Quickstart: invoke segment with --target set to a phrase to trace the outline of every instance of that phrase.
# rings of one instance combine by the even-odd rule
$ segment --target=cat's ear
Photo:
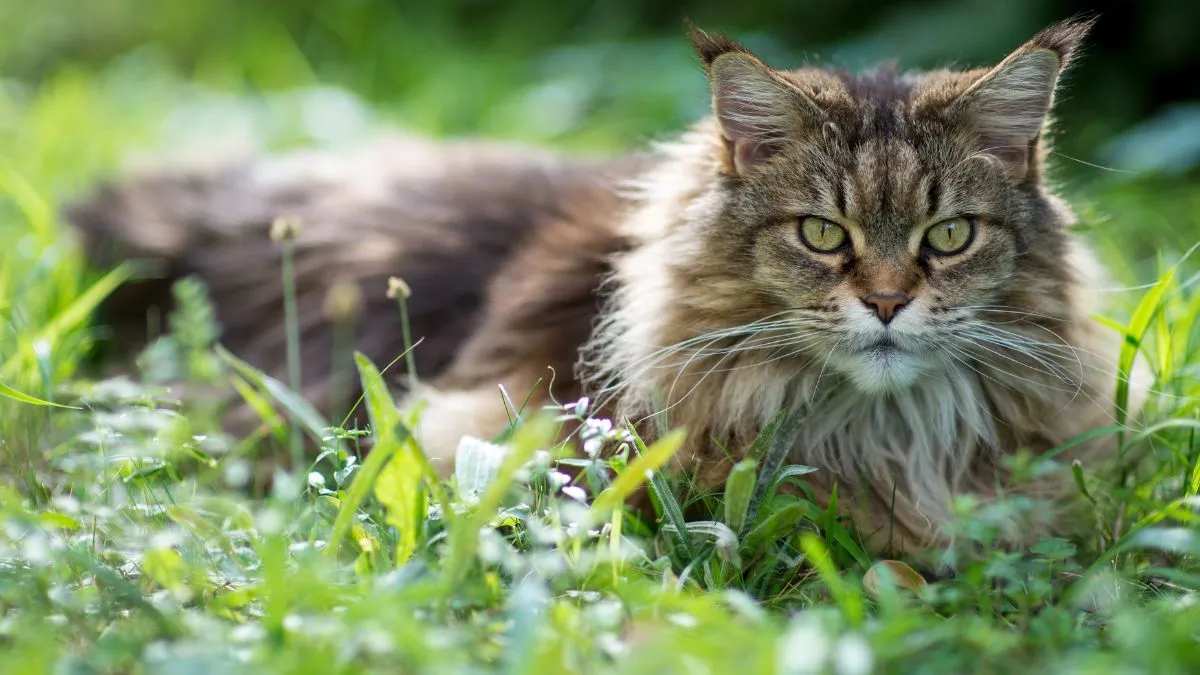
[[[712,92],[713,109],[726,143],[729,168],[740,176],[769,159],[779,148],[803,129],[809,121],[821,114],[815,105],[794,86],[782,78],[741,45],[723,36],[706,33],[689,23],[692,43],[707,71]]]
[[[982,141],[984,151],[1003,160],[1018,174],[1025,175],[1038,162],[1036,145],[1048,121],[1059,79],[1094,20],[1061,22],[1041,32],[973,83],[952,105],[953,111],[964,116],[967,123]]]

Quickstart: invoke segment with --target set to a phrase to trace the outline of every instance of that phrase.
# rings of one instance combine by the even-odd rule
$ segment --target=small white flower
[[[267,535],[276,534],[282,531],[284,526],[285,521],[283,515],[276,509],[270,507],[259,512],[256,519],[256,527],[261,534]]]
[[[167,661],[171,656],[170,644],[165,641],[159,640],[146,645],[143,651],[143,657],[146,661],[153,662]]]
[[[383,630],[378,628],[368,628],[359,632],[357,636],[358,642],[361,648],[365,653],[373,655],[383,655],[391,653],[394,648],[393,640],[390,634]]]
[[[585,610],[595,624],[605,628],[615,628],[619,626],[624,615],[624,606],[619,600],[601,600],[596,602]]]
[[[65,514],[70,515],[78,514],[80,510],[80,503],[78,499],[70,495],[60,495],[53,498],[52,502],[59,511]]]
[[[173,548],[181,543],[181,537],[177,531],[171,530],[162,530],[157,532],[150,538],[149,549],[169,549]]]
[[[547,480],[552,490],[553,489],[557,489],[568,484],[571,479],[569,475],[560,471],[552,470],[547,475]]]
[[[272,482],[272,492],[274,497],[281,501],[293,501],[300,493],[299,476],[293,474],[282,470],[277,470],[274,474]]]
[[[574,403],[572,404],[567,404],[564,408],[568,410],[572,410],[577,416],[581,416],[585,415],[590,404],[590,401],[588,397],[584,396]]]
[[[31,532],[22,542],[22,557],[30,564],[36,566],[48,565],[51,559],[49,543],[46,536],[40,532]]]
[[[690,629],[695,627],[698,623],[697,619],[692,615],[683,613],[675,613],[667,616],[668,620],[675,625],[685,629]]]
[[[581,502],[585,502],[588,497],[584,489],[578,486],[564,486],[561,491],[564,495]]]
[[[612,424],[611,420],[600,418],[588,418],[584,423],[581,433],[586,436],[594,436],[592,435],[607,436],[612,430]]]
[[[583,448],[586,455],[594,459],[600,452],[603,449],[604,439],[600,437],[592,437],[584,440]]]
[[[828,637],[820,627],[809,621],[794,621],[778,644],[777,656],[780,674],[789,675],[805,675],[823,670],[830,655],[831,647]]]
[[[835,647],[834,654],[835,669],[838,675],[866,675],[871,672],[873,664],[873,656],[868,643],[862,636],[855,634],[848,634],[839,639]]]
[[[231,488],[243,488],[249,483],[251,476],[250,464],[246,461],[241,459],[234,459],[227,462],[224,467],[224,478]]]
[[[325,478],[321,473],[313,471],[309,473],[307,477],[307,483],[310,488],[318,490],[325,487]]]
[[[239,626],[231,631],[230,636],[231,640],[237,643],[251,643],[259,641],[265,637],[265,631],[261,625],[257,623],[247,623]]]

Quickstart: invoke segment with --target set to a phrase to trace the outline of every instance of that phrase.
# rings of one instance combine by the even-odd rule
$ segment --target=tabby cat
[[[532,407],[589,396],[604,414],[636,423],[649,438],[666,426],[688,429],[682,460],[710,486],[780,411],[803,411],[791,461],[818,468],[810,483],[820,498],[837,489],[839,503],[875,550],[944,545],[955,496],[971,493],[986,501],[1010,493],[1061,501],[1073,489],[1061,470],[1033,481],[1014,481],[1011,457],[1023,450],[1043,455],[1088,430],[1113,423],[1114,340],[1091,318],[1097,265],[1069,228],[1074,217],[1045,181],[1046,131],[1058,81],[1089,25],[1067,21],[1044,30],[991,69],[903,73],[886,67],[862,74],[815,68],[775,70],[734,41],[693,29],[692,40],[711,84],[713,113],[675,140],[647,153],[605,161],[586,161],[482,142],[434,144],[400,136],[349,154],[302,153],[208,168],[159,171],[107,187],[67,210],[97,262],[133,257],[165,260],[164,280],[127,287],[109,304],[107,322],[140,318],[162,299],[163,281],[192,273],[208,282],[229,349],[281,378],[286,370],[279,246],[267,238],[268,224],[285,215],[303,227],[296,246],[305,394],[328,407],[334,330],[321,306],[331,285],[355,282],[367,297],[355,344],[377,362],[388,362],[404,348],[396,306],[382,293],[391,274],[405,279],[421,384],[407,396],[428,402],[418,434],[431,456],[447,470],[462,435],[493,437],[509,424],[499,387]],[[1056,459],[1101,462],[1115,447],[1105,436],[1071,446]],[[1013,540],[1070,524],[1055,511],[1039,526],[1013,528]]]

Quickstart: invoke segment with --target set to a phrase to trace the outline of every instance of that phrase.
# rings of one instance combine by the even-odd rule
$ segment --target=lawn
[[[679,36],[637,35],[622,48],[581,32],[559,46],[529,45],[511,37],[530,16],[517,12],[493,32],[464,34],[442,24],[395,46],[383,38],[399,19],[355,14],[355,3],[338,3],[319,31],[298,42],[294,27],[245,10],[243,30],[221,32],[221,13],[197,5],[164,29],[178,49],[73,44],[82,56],[52,62],[1,50],[0,104],[0,368],[0,673],[419,672],[841,673],[1190,672],[1200,663],[1200,455],[1193,440],[1200,423],[1200,297],[1191,246],[1200,240],[1200,183],[1192,172],[1115,172],[1060,155],[1061,183],[1115,277],[1096,312],[1127,340],[1112,383],[1139,350],[1156,375],[1145,418],[1112,430],[1123,448],[1116,468],[1065,466],[1092,507],[1086,538],[1047,540],[1015,553],[994,545],[998,527],[1012,512],[1040,506],[1016,501],[985,509],[963,500],[954,576],[917,584],[901,565],[879,565],[859,548],[852,528],[818,504],[775,490],[781,482],[803,483],[805,466],[759,476],[772,438],[749,451],[720,494],[697,494],[669,468],[675,435],[647,447],[615,422],[590,418],[586,400],[525,415],[501,448],[483,440],[465,447],[454,481],[432,480],[419,447],[406,432],[420,412],[397,413],[382,368],[399,377],[404,364],[358,362],[371,428],[346,429],[222,349],[202,285],[179,283],[175,313],[151,322],[163,334],[131,371],[114,377],[104,352],[105,327],[92,323],[92,311],[133,269],[89,269],[58,215],[58,204],[93,182],[149,158],[205,158],[215,145],[236,150],[348,145],[392,124],[434,135],[481,134],[589,153],[615,152],[664,135],[705,111],[704,83]],[[211,388],[234,388],[261,412],[264,433],[239,439],[221,433]],[[613,452],[569,458],[549,442],[558,423],[584,419],[588,440]],[[262,475],[268,458],[286,456],[297,433],[321,448],[297,471]],[[359,30],[358,52],[321,60],[310,55],[341,32]],[[638,514],[621,506],[649,477],[655,514]],[[51,13],[0,7],[0,18],[31,21]],[[60,35],[51,24],[17,46]],[[212,30],[212,45],[193,37],[200,26]],[[559,460],[580,473],[572,483]]]

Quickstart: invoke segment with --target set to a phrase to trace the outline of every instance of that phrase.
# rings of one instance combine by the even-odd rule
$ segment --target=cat
[[[649,440],[669,426],[687,429],[681,460],[705,486],[718,485],[734,461],[782,410],[802,416],[789,461],[816,467],[809,483],[820,500],[833,492],[871,550],[922,550],[948,542],[956,496],[1026,495],[1065,505],[1073,489],[1068,471],[1017,482],[1011,459],[1021,451],[1094,465],[1112,456],[1116,443],[1107,435],[1054,449],[1113,420],[1117,339],[1089,317],[1098,305],[1090,293],[1104,272],[1070,228],[1074,215],[1046,181],[1047,129],[1058,82],[1091,24],[1074,19],[1048,27],[990,69],[905,73],[886,67],[859,74],[813,67],[778,71],[729,38],[691,28],[691,39],[711,86],[713,113],[673,140],[639,154],[607,160],[575,159],[508,145],[392,137],[348,155],[304,152],[202,169],[160,171],[109,185],[66,210],[98,264],[129,257],[165,260],[161,282],[131,285],[111,300],[104,321],[118,325],[163,302],[164,281],[191,273],[208,282],[229,349],[282,379],[286,367],[278,246],[267,239],[268,224],[283,215],[303,228],[295,243],[306,397],[328,407],[334,330],[320,309],[328,289],[340,281],[358,284],[367,299],[354,344],[377,362],[388,362],[404,349],[395,300],[383,297],[386,280],[394,274],[406,281],[419,382],[403,405],[426,404],[417,436],[443,472],[449,470],[461,436],[494,437],[510,424],[500,387],[530,408],[589,396],[597,413],[633,422]],[[1016,542],[1073,525],[1056,507],[1039,525],[1011,527],[1005,535]],[[1145,386],[1138,384],[1128,414],[1135,412]]]

